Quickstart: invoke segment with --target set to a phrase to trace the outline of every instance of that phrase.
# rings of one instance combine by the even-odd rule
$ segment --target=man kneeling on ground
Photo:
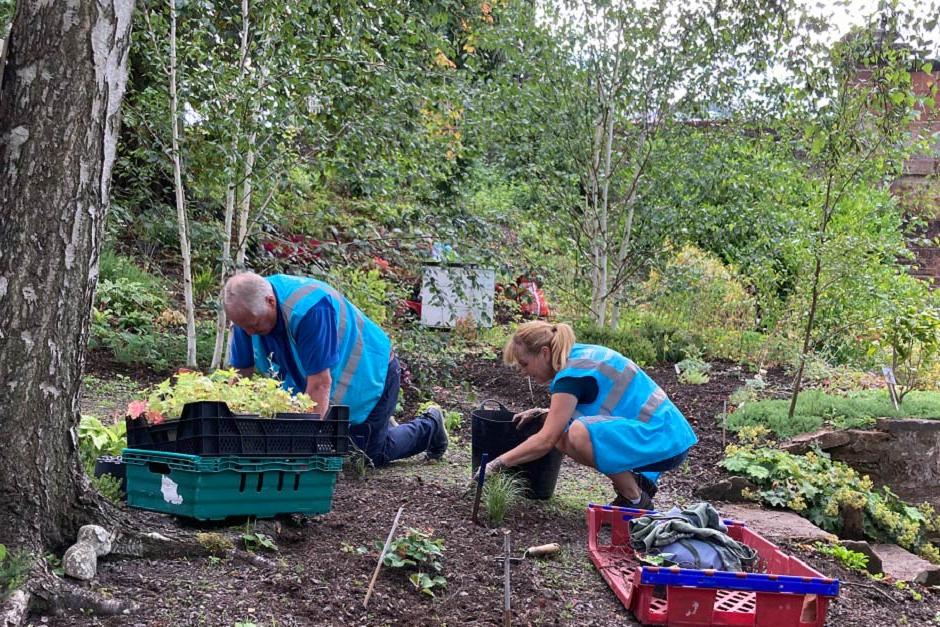
[[[250,376],[255,370],[281,380],[283,387],[295,394],[304,392],[317,403],[317,412],[325,418],[330,404],[349,406],[350,431],[354,438],[365,442],[364,450],[376,467],[424,452],[429,459],[440,459],[446,451],[448,440],[441,411],[434,406],[409,422],[397,426],[391,419],[400,391],[400,363],[385,332],[347,299],[328,284],[314,279],[285,275],[262,277],[252,272],[241,272],[227,280],[223,295],[226,314],[234,325],[231,340],[231,365],[243,376]]]

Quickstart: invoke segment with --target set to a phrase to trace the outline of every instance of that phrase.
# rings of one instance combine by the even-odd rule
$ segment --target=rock
[[[84,543],[89,544],[94,547],[98,557],[106,555],[111,552],[111,536],[107,530],[100,526],[96,525],[85,525],[80,528],[78,534],[77,543]]]
[[[882,562],[884,573],[896,579],[906,581],[918,583],[929,586],[940,585],[940,566],[927,561],[915,555],[896,545],[890,544],[876,544],[871,546]]]
[[[699,498],[710,501],[737,502],[744,502],[749,501],[741,494],[745,489],[757,491],[758,487],[743,477],[734,476],[728,479],[721,480],[714,484],[700,487],[695,490],[695,495]]]
[[[794,513],[788,511],[768,510],[752,504],[727,504],[718,508],[724,517],[742,521],[759,534],[769,538],[783,538],[798,541],[818,541],[833,542],[837,540],[836,536],[826,532],[814,525],[809,521]]]
[[[97,562],[97,554],[94,546],[88,543],[80,542],[74,545],[67,550],[63,558],[63,566],[66,575],[78,579],[87,581],[92,579],[96,576]]]
[[[845,504],[839,505],[839,514],[843,523],[841,534],[843,538],[851,540],[864,540],[866,536],[863,525],[863,511]]]
[[[842,430],[835,430],[824,429],[797,436],[786,442],[781,444],[780,448],[793,454],[804,454],[810,450],[816,445],[823,450],[845,445],[850,442],[850,437],[846,431]]]
[[[839,544],[850,550],[866,555],[869,558],[865,569],[872,574],[879,574],[883,572],[882,560],[869,543],[865,541],[845,540],[841,540]]]

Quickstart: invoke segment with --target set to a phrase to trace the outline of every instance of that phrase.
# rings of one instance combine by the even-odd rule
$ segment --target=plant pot
[[[518,429],[512,419],[514,414],[496,401],[486,400],[476,409],[471,412],[472,428],[471,450],[473,471],[479,466],[482,454],[487,453],[490,460],[514,448],[539,431],[542,425],[542,420],[533,420]],[[558,477],[564,454],[554,447],[550,452],[540,458],[519,466],[517,474],[527,481],[526,497],[531,499],[546,500],[552,496]],[[495,403],[499,409],[486,409],[487,403]]]
[[[126,469],[121,456],[101,456],[96,459],[94,470],[95,477],[99,477],[106,474],[111,476],[120,481],[120,486],[121,490],[125,495],[127,490]]]

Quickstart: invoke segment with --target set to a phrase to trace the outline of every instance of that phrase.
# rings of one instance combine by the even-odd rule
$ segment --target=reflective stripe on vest
[[[596,416],[592,416],[591,422],[601,421],[601,416],[613,416],[616,409],[627,394],[631,385],[641,370],[631,361],[613,351],[600,347],[592,347],[577,344],[571,353],[601,350],[619,360],[623,360],[624,366],[621,371],[615,365],[607,361],[579,356],[568,360],[560,373],[555,376],[579,376],[565,373],[571,370],[579,370],[588,373],[593,372],[601,375],[611,383]],[[635,419],[645,423],[650,421],[655,412],[660,408],[667,399],[665,392],[650,380],[654,388],[637,412]],[[576,409],[572,417],[583,417],[583,410]],[[599,385],[598,394],[603,393],[604,386]]]
[[[361,316],[356,316],[356,340],[351,349],[350,354],[332,395],[332,403],[336,405],[342,405],[354,375],[361,360],[364,348],[364,337],[363,333],[364,321]],[[290,321],[295,307],[302,299],[319,291],[322,287],[314,284],[307,284],[293,291],[282,307],[282,315],[285,320]],[[338,340],[343,341],[345,337],[348,323],[348,307],[344,299],[336,290],[326,286],[322,286],[323,291],[335,299],[338,304],[339,313],[338,330]],[[291,342],[295,344],[289,321],[286,325]]]

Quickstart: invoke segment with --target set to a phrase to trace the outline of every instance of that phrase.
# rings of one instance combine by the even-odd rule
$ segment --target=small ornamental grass
[[[507,472],[496,472],[486,478],[483,490],[482,498],[489,520],[496,525],[501,525],[512,506],[521,498],[524,492],[524,486],[521,480],[515,474]]]

